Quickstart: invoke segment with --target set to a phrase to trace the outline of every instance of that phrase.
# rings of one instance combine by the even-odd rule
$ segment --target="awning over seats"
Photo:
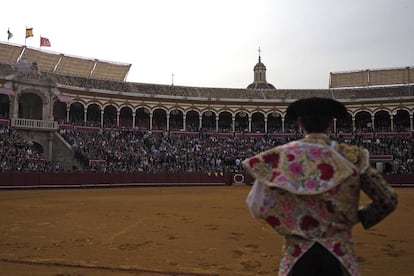
[[[72,103],[73,101],[73,99],[71,97],[59,94],[56,95],[56,96],[59,100],[59,101],[67,103]]]
[[[0,94],[2,94],[14,96],[15,94],[13,90],[9,88],[0,88]]]

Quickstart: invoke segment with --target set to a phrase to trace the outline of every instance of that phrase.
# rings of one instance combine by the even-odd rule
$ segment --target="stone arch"
[[[185,112],[186,116],[186,130],[191,131],[199,131],[200,127],[200,115],[199,111],[193,110],[189,110]]]
[[[382,110],[377,110],[374,114],[374,130],[377,131],[391,131],[391,123],[390,112],[387,110],[386,110],[380,109]]]
[[[215,131],[216,127],[216,117],[217,115],[215,111],[211,110],[205,110],[202,114],[202,122],[201,129],[205,131]]]
[[[36,152],[42,155],[43,155],[45,151],[44,152],[44,148],[41,143],[38,142],[34,140],[33,140],[29,142],[29,146],[31,143],[31,145]]]
[[[87,125],[94,126],[100,126],[101,122],[101,107],[96,103],[91,103],[87,105],[87,117],[86,121]]]
[[[245,110],[241,110],[235,114],[235,131],[242,131],[247,132],[248,130],[249,125],[248,124],[248,114]]]
[[[62,102],[58,100],[55,100],[53,106],[53,116],[54,120],[63,123],[61,122],[66,122],[66,114],[67,106],[65,102]]]
[[[394,123],[394,130],[397,131],[410,131],[410,115],[409,110],[401,108],[394,111],[393,121]]]
[[[77,125],[83,125],[84,123],[84,104],[80,102],[74,102],[70,105],[69,114],[69,120],[72,124]]]
[[[133,112],[131,107],[127,105],[123,105],[125,106],[121,106],[119,113],[119,126],[121,127],[132,128],[133,126]]]
[[[251,132],[259,132],[264,133],[265,131],[265,117],[264,113],[260,111],[255,111],[251,116]]]
[[[232,116],[231,112],[227,111],[221,111],[218,116],[219,116],[218,126],[219,130],[219,132],[232,132]]]
[[[268,133],[281,133],[282,131],[282,113],[278,111],[273,111],[267,114],[267,129]]]
[[[10,96],[6,95],[0,94],[0,118],[9,118],[10,116],[10,105],[11,99],[10,101]]]
[[[373,131],[372,126],[372,116],[370,112],[366,110],[360,110],[356,112],[355,117],[355,128],[357,131],[364,132],[371,132]]]
[[[150,114],[151,112],[149,107],[145,106],[144,106],[136,109],[135,127],[145,129],[150,129]]]
[[[169,111],[169,129],[174,130],[181,130],[184,128],[183,123],[184,117],[184,113],[182,109],[175,107]]]
[[[347,114],[344,118],[338,119],[336,121],[336,126],[337,132],[344,132],[349,133],[353,132],[352,115],[350,112],[347,112]]]
[[[154,109],[152,113],[153,113],[153,123],[152,128],[156,130],[166,130],[167,128],[167,110],[163,108],[159,107],[155,109]]]
[[[104,106],[103,121],[103,126],[109,128],[117,127],[117,114],[118,110],[117,109],[114,105],[110,104],[108,104]]]
[[[19,95],[18,100],[18,117],[21,118],[28,119],[43,120],[43,104],[45,103],[42,98],[44,98],[37,94],[39,93],[34,93],[30,92],[26,92]]]

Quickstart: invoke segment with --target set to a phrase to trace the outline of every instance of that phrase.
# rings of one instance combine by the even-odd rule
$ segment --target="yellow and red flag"
[[[26,38],[31,37],[33,37],[33,28],[27,28],[26,26]]]

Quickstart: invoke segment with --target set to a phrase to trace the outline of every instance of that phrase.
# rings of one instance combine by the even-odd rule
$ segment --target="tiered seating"
[[[300,138],[301,134],[277,135],[255,135],[243,134],[233,135],[229,133],[192,133],[186,134],[182,133],[150,132],[146,130],[120,130],[108,129],[97,131],[82,131],[78,129],[66,129],[61,131],[62,136],[71,144],[75,146],[77,155],[80,161],[92,171],[107,172],[132,172],[141,171],[157,173],[172,172],[176,173],[189,172],[239,172],[244,171],[240,164],[242,160],[265,149]],[[394,164],[392,168],[387,168],[388,172],[403,173],[409,173],[414,172],[414,138],[410,137],[376,138],[372,136],[368,137],[361,134],[354,134],[350,136],[339,135],[336,139],[340,141],[345,141],[362,146],[368,149],[373,158],[386,159]]]

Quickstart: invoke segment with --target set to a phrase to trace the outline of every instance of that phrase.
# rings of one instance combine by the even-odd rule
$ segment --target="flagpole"
[[[26,24],[25,33],[25,45],[26,47],[27,33],[27,26]]]

